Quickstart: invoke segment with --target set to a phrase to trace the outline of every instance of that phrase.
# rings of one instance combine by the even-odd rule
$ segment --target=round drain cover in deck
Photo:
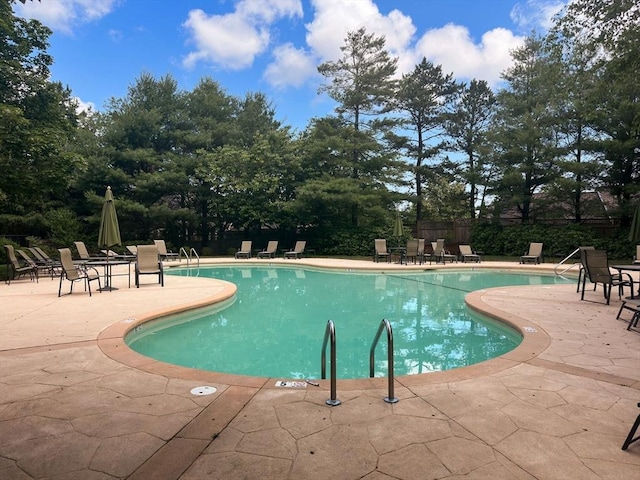
[[[217,389],[216,387],[210,386],[198,386],[200,387],[196,387],[191,390],[191,394],[200,396],[205,395],[210,395],[216,393]]]

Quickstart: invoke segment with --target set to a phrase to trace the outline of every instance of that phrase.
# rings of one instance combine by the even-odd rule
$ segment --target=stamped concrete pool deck
[[[138,323],[162,314],[222,300],[235,294],[235,285],[194,276],[166,276],[164,288],[145,275],[141,288],[129,288],[127,275],[114,277],[115,291],[89,294],[78,283],[73,294],[58,298],[58,280],[42,276],[37,283],[22,279],[0,287],[0,479],[85,480],[122,479],[184,480],[207,479],[367,479],[616,480],[640,478],[640,440],[623,452],[620,448],[640,410],[640,333],[626,330],[626,323],[615,318],[621,302],[614,293],[610,306],[604,304],[601,289],[586,292],[582,302],[574,284],[483,289],[466,296],[468,305],[502,319],[524,332],[524,342],[516,350],[491,361],[456,370],[395,378],[395,394],[400,402],[388,404],[386,378],[337,381],[338,406],[328,406],[329,380],[298,388],[275,387],[277,379],[234,376],[182,368],[156,362],[130,351],[121,340],[124,333]],[[359,261],[314,258],[299,260],[264,260],[260,263],[308,265],[331,268],[393,270],[436,268],[431,265],[407,266]],[[514,263],[484,262],[478,265],[455,264],[437,268],[512,268],[552,272],[553,264],[522,266]],[[205,259],[202,263],[252,263],[246,260]],[[197,395],[199,386],[214,386],[215,394]]]

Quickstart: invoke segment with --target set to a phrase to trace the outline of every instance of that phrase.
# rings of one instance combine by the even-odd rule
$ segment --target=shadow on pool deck
[[[392,405],[385,402],[386,379],[338,381],[339,406],[327,407],[328,382],[304,388],[275,388],[276,379],[233,376],[180,368],[156,362],[129,351],[122,343],[122,333],[139,321],[187,305],[198,305],[233,294],[233,287],[215,280],[167,275],[165,288],[150,282],[129,290],[126,276],[114,278],[119,290],[88,295],[79,288],[73,295],[57,298],[58,279],[41,278],[38,283],[23,280],[0,286],[0,478],[105,479],[109,478],[154,479],[382,479],[386,478],[589,479],[636,479],[640,474],[640,441],[623,451],[619,449],[640,409],[640,333],[627,331],[625,322],[614,319],[621,302],[614,296],[609,307],[602,302],[602,291],[586,292],[586,301],[580,301],[574,285],[496,288],[469,294],[466,302],[527,330],[522,346],[503,357],[459,370],[396,378],[395,394],[401,401]],[[434,268],[378,264],[345,260],[311,259],[260,261],[286,265],[301,264],[340,268],[397,270]],[[516,263],[482,262],[480,268],[524,268]],[[213,395],[193,395],[192,388],[205,385],[217,387]],[[549,271],[551,265],[523,267],[535,271]],[[444,268],[469,268],[461,263]]]

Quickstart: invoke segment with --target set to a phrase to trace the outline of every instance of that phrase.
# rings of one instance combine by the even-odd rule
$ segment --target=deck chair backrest
[[[293,252],[298,253],[298,254],[303,253],[306,246],[306,241],[297,241],[293,250]]]
[[[539,257],[542,255],[543,243],[531,243],[529,247],[529,250],[527,256],[535,257]]]
[[[637,245],[636,248],[636,253],[634,259],[634,260],[636,263],[640,262],[640,245]]]
[[[154,240],[154,243],[156,247],[157,251],[160,255],[167,255],[167,249],[166,244],[164,240]]]
[[[269,241],[267,246],[266,249],[266,253],[273,254],[275,254],[277,251],[278,245],[278,241]]]
[[[604,250],[594,250],[584,250],[585,262],[584,266],[588,277],[592,283],[601,283],[603,282],[608,283],[611,277],[611,273],[609,269],[607,252]]]
[[[418,254],[418,240],[416,239],[409,239],[408,241],[407,239],[406,250],[406,256],[409,257],[416,257]]]
[[[375,239],[374,243],[375,247],[375,250],[377,254],[387,254],[387,250],[386,239]]]
[[[137,258],[138,270],[143,273],[151,271],[157,271],[159,268],[159,259],[158,257],[159,253],[158,248],[154,245],[138,245],[137,248]]]
[[[468,245],[461,244],[460,246],[459,244],[459,250],[461,255],[473,255],[473,253],[471,247]]]
[[[126,246],[126,248],[132,255],[136,255],[137,253],[137,246]]]
[[[586,267],[586,256],[585,251],[590,250],[595,250],[595,247],[591,246],[586,246],[584,247],[579,247],[580,251],[580,256],[581,262],[583,267]]]
[[[36,260],[40,262],[47,262],[48,260],[43,256],[41,254],[35,247],[28,247],[28,249]]]
[[[79,255],[79,259],[86,260],[90,258],[90,256],[84,242],[80,241],[79,241],[74,242],[74,243]]]
[[[20,264],[15,254],[15,250],[13,246],[6,244],[5,247],[7,254],[8,257],[10,261],[14,268],[20,268]]]
[[[418,239],[418,253],[419,255],[423,255],[425,250],[425,239]]]
[[[242,241],[241,244],[241,246],[239,251],[244,252],[250,252],[252,247],[252,241]]]
[[[63,271],[65,275],[68,280],[73,281],[80,279],[77,269],[73,262],[72,257],[71,250],[68,248],[64,248],[62,249],[58,249],[60,256],[60,263],[62,267]]]
[[[437,240],[434,245],[434,242],[432,242],[432,246],[434,254],[437,255],[442,255],[444,252],[444,244],[445,240],[443,239],[437,239]]]
[[[51,257],[48,256],[46,252],[45,252],[39,247],[34,247],[34,250],[37,251],[44,260],[47,261],[51,262],[52,261]]]
[[[15,251],[18,253],[18,254],[24,261],[27,265],[34,267],[36,266],[36,264],[33,259],[26,254],[23,250],[19,249]]]

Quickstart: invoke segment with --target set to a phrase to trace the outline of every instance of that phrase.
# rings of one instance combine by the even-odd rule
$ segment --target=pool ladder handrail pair
[[[178,260],[181,261],[183,256],[183,253],[187,261],[187,267],[189,267],[193,255],[197,260],[197,267],[199,267],[200,259],[200,258],[195,249],[195,248],[191,247],[189,252],[188,254],[185,248],[186,247],[181,247],[179,251],[179,255]]]
[[[388,349],[388,368],[389,372],[388,379],[388,396],[383,399],[388,403],[396,403],[400,400],[394,396],[394,378],[393,337],[392,328],[388,319],[383,319],[380,324],[370,350],[370,378],[374,378],[375,349],[384,329],[387,333]],[[330,340],[331,352],[330,364],[331,370],[330,386],[331,394],[330,399],[326,400],[326,404],[332,406],[340,405],[341,401],[336,397],[336,334],[334,322],[332,320],[328,320],[323,342],[321,354],[321,378],[326,380],[326,347]]]

